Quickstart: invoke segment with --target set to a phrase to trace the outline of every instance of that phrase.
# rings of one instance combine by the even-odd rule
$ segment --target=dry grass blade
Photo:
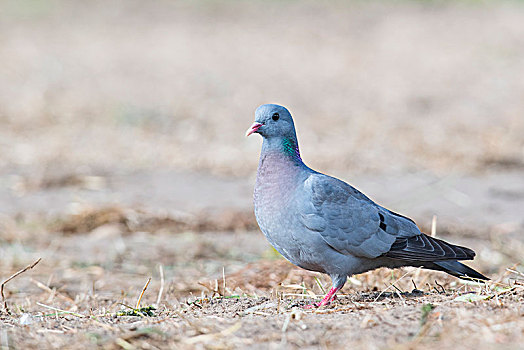
[[[372,301],[375,302],[376,302],[386,291],[392,287],[401,280],[407,275],[412,272],[410,271],[407,272],[385,289],[379,293],[379,295]]]
[[[161,265],[159,265],[159,272],[161,281],[160,282],[160,287],[159,292],[157,298],[156,305],[158,306],[160,303],[162,296],[164,288],[164,283],[165,285],[163,266]]]
[[[127,350],[131,350],[136,349],[136,347],[132,345],[132,344],[125,340],[121,338],[117,338],[115,341],[115,344],[119,346],[123,349]]]
[[[36,304],[42,307],[58,312],[72,315],[78,317],[83,318],[90,317],[88,316],[74,312],[65,310],[51,306],[38,302],[36,302]]]
[[[41,260],[43,258],[40,258],[33,263],[27,266],[23,269],[19,271],[12,275],[4,281],[3,282],[0,288],[0,292],[3,302],[5,311],[10,315],[11,314],[7,305],[7,302],[4,295],[4,288],[7,283],[21,274],[25,272],[30,269],[34,268]]]
[[[506,268],[506,270],[515,274],[522,276],[524,276],[524,273],[518,271],[510,268]]]
[[[320,289],[323,294],[326,294],[327,293],[325,289],[322,285],[319,279],[317,279],[319,278],[315,276],[315,278],[314,278],[316,283]]]
[[[151,281],[152,278],[150,277],[147,281],[142,290],[137,301],[136,308],[137,309],[141,308],[140,307],[140,304],[143,296],[148,286]]]
[[[436,236],[437,219],[437,217],[435,214],[432,219],[431,228],[431,237],[435,238]]]
[[[74,316],[85,319],[88,319],[93,322],[107,330],[112,331],[116,330],[115,329],[115,328],[105,323],[100,321],[97,317],[102,315],[95,316],[91,315],[86,315],[71,311],[65,310],[51,306],[38,302],[36,302],[36,304],[42,307],[55,311],[56,315],[58,315],[58,313],[62,314],[66,314]]]
[[[225,297],[226,289],[226,282],[225,273],[225,269],[224,265],[222,269],[223,285],[223,293]]]
[[[70,303],[75,304],[75,301],[69,297],[61,293],[56,290],[52,289],[46,285],[32,278],[29,280],[39,288],[47,292],[52,295],[57,297],[65,301]]]

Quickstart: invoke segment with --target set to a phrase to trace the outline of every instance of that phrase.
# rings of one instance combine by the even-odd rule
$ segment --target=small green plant
[[[149,306],[137,308],[133,308],[128,306],[129,310],[122,310],[120,311],[115,315],[120,316],[135,316],[142,317],[146,316],[148,317],[152,317],[156,316],[154,311],[157,309],[153,306]]]
[[[421,310],[422,312],[420,323],[421,326],[425,325],[426,322],[428,317],[432,311],[436,306],[430,303],[428,303],[423,305]]]

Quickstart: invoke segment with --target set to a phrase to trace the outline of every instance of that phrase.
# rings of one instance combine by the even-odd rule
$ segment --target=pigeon
[[[254,122],[246,132],[246,136],[256,133],[261,135],[263,140],[254,190],[254,209],[257,222],[262,232],[273,247],[290,262],[304,269],[329,275],[333,286],[321,301],[309,306],[318,307],[326,305],[336,298],[335,294],[344,286],[348,276],[361,273],[381,267],[396,268],[406,266],[420,267],[444,272],[463,279],[488,280],[485,276],[458,261],[473,260],[475,251],[462,246],[454,245],[422,233],[414,221],[377,204],[361,192],[347,183],[309,168],[301,159],[293,118],[285,107],[274,104],[264,104],[257,108]]]

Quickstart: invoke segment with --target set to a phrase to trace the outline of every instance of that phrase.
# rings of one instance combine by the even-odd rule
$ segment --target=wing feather
[[[432,261],[455,260],[471,260],[475,255],[474,251],[468,248],[451,244],[439,239],[422,234],[422,235],[409,238],[398,238],[387,253],[384,256],[402,260],[417,261]]]
[[[351,186],[337,179],[322,174],[314,173],[304,183],[304,192],[307,197],[302,206],[300,219],[303,225],[308,229],[319,233],[326,243],[341,253],[364,257],[373,258],[383,255],[388,252],[399,237],[410,237],[422,234],[414,222],[399,215],[394,215],[388,210],[376,204],[363,194]]]

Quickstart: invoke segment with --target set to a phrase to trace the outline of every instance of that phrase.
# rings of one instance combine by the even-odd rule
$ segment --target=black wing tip
[[[457,261],[451,260],[446,261],[436,261],[432,263],[437,265],[439,270],[443,271],[454,276],[464,280],[485,281],[490,280],[490,279],[477,271]]]
[[[404,260],[427,261],[463,260],[473,260],[476,254],[472,249],[465,247],[452,244],[437,238],[436,239],[423,233],[419,235],[407,238],[397,238],[391,247],[389,251],[384,254],[386,256],[392,258]]]
[[[455,245],[453,246],[456,247],[457,247],[463,250],[468,257],[469,258],[464,260],[473,260],[476,255],[475,251],[474,251],[471,249],[466,247]]]

